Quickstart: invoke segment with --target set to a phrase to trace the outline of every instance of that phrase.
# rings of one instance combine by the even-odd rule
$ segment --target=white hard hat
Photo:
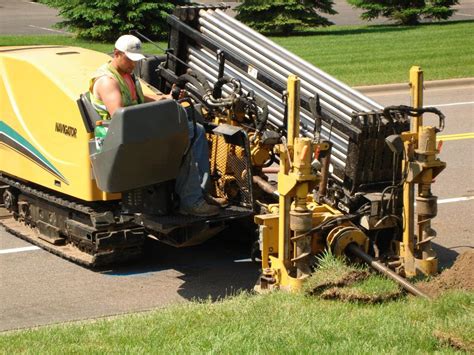
[[[136,37],[132,35],[123,35],[119,37],[115,43],[115,48],[120,51],[125,53],[128,58],[133,61],[138,61],[143,59],[146,57],[142,53],[142,44],[140,40]]]

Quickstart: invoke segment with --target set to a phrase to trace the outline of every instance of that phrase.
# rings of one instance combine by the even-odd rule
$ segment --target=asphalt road
[[[0,35],[9,34],[22,34],[37,35],[58,34],[65,33],[52,27],[57,22],[61,20],[58,16],[58,11],[41,4],[24,0],[0,0]],[[349,25],[368,24],[359,18],[362,11],[357,9],[353,9],[345,0],[335,0],[334,8],[339,14],[324,16],[338,25]],[[459,5],[454,6],[458,11],[450,20],[474,20],[474,0],[461,0]],[[386,18],[380,18],[369,23],[373,24],[379,24],[390,23]],[[201,0],[202,3],[222,3],[223,1],[218,0]],[[233,1],[224,1],[225,3],[233,7],[239,3]]]
[[[229,238],[217,238],[201,246],[184,249],[176,249],[151,241],[146,257],[142,261],[111,270],[94,272],[59,258],[16,238],[0,229],[0,331],[40,325],[142,311],[199,298],[219,299],[240,289],[251,289],[258,276],[258,266],[249,261],[249,243]],[[474,84],[428,89],[425,93],[425,104],[439,107],[446,115],[446,129],[442,134],[446,139],[441,156],[448,164],[447,170],[440,175],[434,187],[434,192],[440,197],[439,214],[433,224],[438,233],[435,246],[442,266],[449,266],[463,250],[474,247],[472,218],[474,214]],[[377,91],[367,94],[384,105],[399,104],[409,104],[408,90],[383,92]],[[471,132],[470,139],[458,139],[452,135]],[[238,236],[239,230],[233,229],[234,233]],[[464,197],[471,200],[458,200]]]

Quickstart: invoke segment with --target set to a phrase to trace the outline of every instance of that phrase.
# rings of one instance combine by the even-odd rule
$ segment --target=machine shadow
[[[177,292],[187,300],[210,300],[215,301],[245,291],[252,290],[260,273],[260,264],[253,262],[250,258],[252,242],[250,238],[236,239],[227,230],[204,243],[197,246],[182,248],[177,248],[152,240],[147,241],[144,257],[140,260],[123,265],[118,265],[110,269],[100,271],[104,274],[118,276],[142,275],[169,270],[175,270],[180,274],[179,278],[183,281]]]

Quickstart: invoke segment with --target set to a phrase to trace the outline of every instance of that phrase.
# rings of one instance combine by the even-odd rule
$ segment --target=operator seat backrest
[[[93,149],[89,152],[95,178],[98,186],[102,191],[111,192],[124,192],[174,179],[178,176],[183,156],[189,144],[188,125],[187,115],[183,107],[173,100],[163,100],[120,108],[119,108],[111,118],[107,133],[100,151]]]
[[[93,106],[90,99],[90,92],[87,92],[80,95],[80,97],[77,101],[77,103],[87,131],[88,133],[93,132],[96,125],[96,122],[102,119],[98,113]]]

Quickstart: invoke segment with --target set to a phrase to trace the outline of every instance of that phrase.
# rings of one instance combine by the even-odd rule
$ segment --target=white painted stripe
[[[0,250],[0,254],[5,254],[22,252],[38,250],[40,249],[42,249],[36,246],[29,246],[27,247],[23,247],[6,249]]]
[[[244,259],[239,259],[233,261],[236,263],[245,263],[252,262],[252,259],[248,258]]]
[[[460,102],[456,103],[440,104],[436,104],[425,106],[423,107],[444,107],[460,105],[469,105],[474,104],[474,101],[470,101],[472,102]]]
[[[33,25],[27,25],[30,27],[44,30],[53,32],[67,34],[67,32],[58,30],[51,29],[37,26]]]
[[[455,13],[455,15],[462,16],[470,17],[474,17],[474,15],[470,14],[462,13]]]
[[[468,197],[451,198],[438,200],[438,204],[450,203],[459,202],[465,201],[474,200],[474,196],[466,196]]]

